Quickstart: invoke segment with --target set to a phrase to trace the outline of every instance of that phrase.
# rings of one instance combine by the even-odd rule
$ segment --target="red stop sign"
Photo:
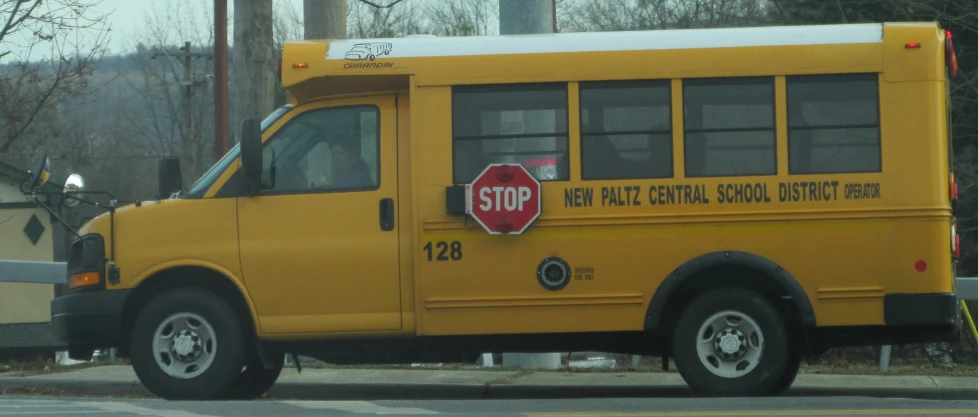
[[[541,215],[541,184],[520,164],[491,164],[470,184],[466,186],[466,210],[489,234],[521,234]]]

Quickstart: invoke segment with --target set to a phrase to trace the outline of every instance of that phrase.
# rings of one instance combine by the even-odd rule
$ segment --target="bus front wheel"
[[[180,288],[165,292],[151,300],[138,314],[131,333],[131,361],[135,372],[145,387],[154,394],[164,399],[175,400],[203,400],[223,398],[230,392],[246,361],[246,341],[239,316],[218,294],[199,288]]]
[[[275,383],[283,370],[285,353],[279,353],[274,356],[273,369],[265,369],[260,359],[255,352],[249,359],[245,369],[236,380],[229,394],[229,399],[244,400],[252,400],[262,397]]]
[[[704,293],[689,303],[679,318],[673,334],[672,347],[673,356],[679,372],[690,387],[699,392],[711,396],[759,396],[781,391],[791,371],[791,356],[788,331],[776,308],[765,297],[752,291],[739,288],[723,288]]]

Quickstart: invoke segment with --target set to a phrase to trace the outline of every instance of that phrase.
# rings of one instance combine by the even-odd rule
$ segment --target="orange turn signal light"
[[[68,278],[68,288],[73,289],[83,287],[98,285],[100,282],[100,276],[98,272],[87,272],[73,275]]]

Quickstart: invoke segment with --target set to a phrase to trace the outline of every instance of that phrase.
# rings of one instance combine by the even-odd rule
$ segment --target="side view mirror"
[[[244,184],[244,191],[249,195],[255,195],[260,189],[263,183],[262,172],[265,171],[263,163],[263,157],[265,155],[262,149],[260,122],[255,119],[250,118],[242,121],[239,134],[241,150],[241,161]],[[269,158],[270,164],[273,159]]]
[[[36,161],[30,173],[28,189],[32,191],[46,184],[50,177],[50,160],[46,154],[42,154]]]
[[[65,196],[64,200],[64,204],[69,207],[75,207],[81,202],[68,194],[84,191],[84,180],[78,173],[72,173],[66,180],[63,187]]]
[[[169,157],[159,160],[158,165],[158,199],[165,199],[174,193],[182,190],[182,179],[179,159],[175,157]]]

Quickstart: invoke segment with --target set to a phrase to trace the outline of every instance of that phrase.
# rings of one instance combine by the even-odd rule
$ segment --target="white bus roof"
[[[882,43],[883,24],[841,24],[836,25],[781,26],[736,28],[688,29],[605,32],[591,32],[527,35],[477,36],[449,37],[412,37],[377,39],[347,39],[330,41],[327,53],[327,60],[343,60],[348,52],[363,44],[389,44],[388,51],[382,58],[404,58],[555,53],[648,50],[781,46]]]

